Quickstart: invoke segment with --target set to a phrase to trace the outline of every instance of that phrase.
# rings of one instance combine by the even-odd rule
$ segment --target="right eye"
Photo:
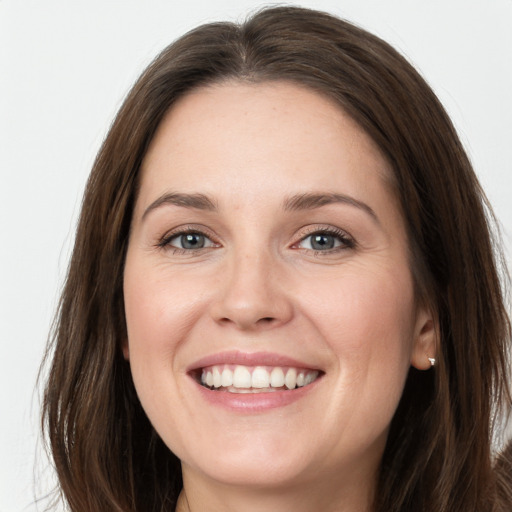
[[[199,232],[187,232],[183,233],[174,234],[170,237],[166,238],[165,243],[166,246],[170,246],[182,250],[197,250],[210,247],[214,247],[216,244],[205,235]]]

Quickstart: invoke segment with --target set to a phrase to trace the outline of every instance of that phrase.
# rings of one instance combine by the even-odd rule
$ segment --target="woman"
[[[72,510],[173,510],[478,511],[511,509],[510,453],[495,461],[491,445],[510,404],[507,372],[510,331],[485,211],[489,208],[454,129],[434,94],[409,64],[382,40],[324,13],[283,6],[259,12],[242,25],[212,24],[197,28],[166,49],[143,74],[126,99],[97,158],[86,191],[73,254],[54,337],[53,362],[45,396],[44,419],[63,494]]]

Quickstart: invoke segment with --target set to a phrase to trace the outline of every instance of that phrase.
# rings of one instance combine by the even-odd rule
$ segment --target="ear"
[[[439,336],[438,320],[437,315],[430,308],[424,307],[419,307],[417,315],[414,336],[414,343],[411,358],[411,365],[419,370],[427,370],[431,368],[432,364],[430,358],[436,358]]]
[[[129,361],[129,346],[127,338],[122,341],[122,345],[121,346],[123,355],[125,360],[128,361]]]

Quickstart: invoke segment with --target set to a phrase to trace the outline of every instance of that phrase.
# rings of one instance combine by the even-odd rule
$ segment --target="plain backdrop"
[[[67,266],[84,184],[97,150],[121,101],[140,72],[163,47],[197,24],[217,20],[238,20],[264,3],[248,0],[129,1],[0,0],[0,392],[0,512],[43,510],[44,499],[37,507],[34,502],[51,488],[52,473],[40,444],[39,427],[40,390],[36,385],[37,372]],[[299,2],[303,5],[329,11],[367,28],[394,45],[413,62],[437,93],[451,115],[504,230],[508,245],[507,260],[512,260],[512,0],[319,0]]]

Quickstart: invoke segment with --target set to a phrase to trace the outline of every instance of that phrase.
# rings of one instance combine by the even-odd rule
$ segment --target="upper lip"
[[[226,364],[248,366],[282,366],[317,370],[321,369],[310,364],[285,355],[268,352],[256,352],[250,353],[233,350],[231,351],[226,351],[206,356],[192,363],[187,369],[188,372],[215,365]]]

